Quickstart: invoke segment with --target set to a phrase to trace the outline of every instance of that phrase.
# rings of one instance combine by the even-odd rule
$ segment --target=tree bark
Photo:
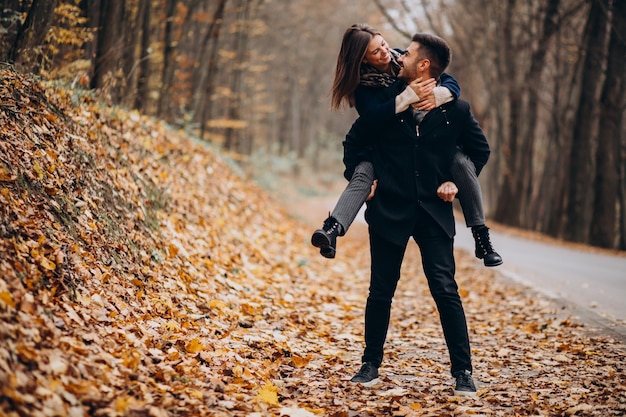
[[[94,35],[91,41],[84,44],[84,58],[93,63],[95,62],[95,56],[97,48],[98,37],[98,28],[100,20],[101,0],[83,0],[80,4],[84,14],[87,19],[87,27],[93,31]],[[91,65],[88,71],[89,80],[93,80],[94,65]]]
[[[596,163],[597,169],[593,188],[594,192],[593,218],[591,223],[590,244],[608,248],[616,247],[618,226],[617,211],[620,182],[620,166],[623,166],[624,160],[620,152],[622,137],[623,110],[626,103],[626,81],[623,76],[626,71],[625,59],[626,55],[626,1],[615,1],[614,6],[612,27],[609,44],[606,76],[600,100],[599,139]]]
[[[118,68],[118,64],[120,53],[118,46],[122,44],[120,23],[122,19],[122,14],[124,10],[124,0],[119,0],[115,1],[101,1],[99,32],[95,57],[94,72],[92,83],[92,88],[100,89],[104,87],[108,76],[112,77]],[[111,92],[113,101],[116,102],[119,100],[118,91],[114,88]],[[107,87],[115,87],[110,84]],[[111,79],[108,83],[112,83]]]
[[[240,63],[244,61],[244,56],[246,52],[249,34],[247,22],[250,10],[251,0],[241,0],[239,7],[238,24],[239,29],[235,35],[235,44],[233,49],[236,51],[237,62],[232,72],[232,76],[230,86],[232,93],[228,105],[227,118],[231,121],[240,121],[241,117],[243,86],[242,80],[243,72],[243,67]],[[239,152],[245,146],[242,142],[243,135],[241,127],[227,127],[225,134],[224,147],[227,150]]]
[[[570,158],[570,184],[568,192],[568,203],[566,211],[566,225],[564,229],[565,238],[572,241],[585,243],[589,241],[589,233],[593,210],[593,184],[595,176],[595,144],[597,139],[595,128],[597,124],[597,95],[601,79],[599,71],[605,58],[606,34],[608,19],[607,13],[610,7],[610,0],[593,0],[585,30],[586,39],[585,46],[585,57],[581,79],[581,93],[574,123],[573,140]]]
[[[171,102],[171,90],[174,78],[176,46],[174,40],[174,20],[177,0],[167,0],[166,7],[166,15],[164,39],[163,61],[162,80],[157,109],[157,116],[171,121],[170,109],[168,104]]]
[[[137,66],[139,61],[137,57],[137,51],[139,48],[140,30],[141,32],[142,7],[146,0],[132,0],[126,3],[126,7],[122,15],[123,16],[122,29],[124,42],[122,49],[121,65],[124,82],[124,87],[121,93],[122,97],[122,101],[127,107],[132,107],[136,99],[137,89]]]
[[[200,54],[198,58],[198,70],[197,74],[194,78],[196,85],[199,87],[193,97],[192,114],[192,120],[200,121],[200,138],[204,137],[206,121],[211,118],[212,112],[212,96],[214,91],[218,57],[217,58],[218,47],[224,16],[225,7],[227,0],[219,0],[218,4],[207,32],[200,46]]]
[[[0,30],[0,62],[9,62],[11,59],[10,53],[18,32],[21,26],[21,13],[23,12],[21,2],[17,0],[0,0],[0,28],[3,30]]]
[[[10,53],[10,58],[17,68],[26,71],[38,72],[38,55],[36,48],[42,45],[53,20],[55,7],[56,9],[57,0],[33,0],[32,4],[23,25],[19,29]]]
[[[150,55],[149,51],[150,45],[150,36],[151,0],[141,0],[139,11],[139,20],[141,23],[141,31],[140,54],[138,66],[137,81],[137,89],[134,106],[137,109],[146,112],[146,103],[148,102],[149,92],[150,60]]]
[[[516,162],[518,151],[518,142],[516,117],[518,117],[521,104],[521,93],[515,84],[516,72],[517,65],[515,64],[516,52],[513,46],[513,19],[515,7],[515,0],[509,0],[504,7],[504,17],[500,25],[501,30],[498,45],[500,59],[498,63],[499,77],[505,89],[506,95],[501,96],[508,104],[508,117],[503,118],[501,130],[502,134],[501,138],[503,151],[501,156],[504,160],[504,165],[502,186],[500,190],[494,216],[496,220],[514,226],[520,226],[520,214],[519,176],[524,175],[524,172],[519,171]]]
[[[540,89],[545,87],[540,79],[546,64],[546,57],[553,38],[558,28],[557,22],[560,0],[549,0],[543,15],[542,29],[536,43],[537,47],[531,54],[530,65],[526,78],[527,96],[525,103],[527,117],[517,121],[524,126],[525,134],[522,141],[520,153],[521,160],[519,167],[529,167],[527,175],[521,175],[521,182],[519,191],[522,195],[520,207],[525,208],[521,210],[521,224],[526,228],[536,228],[536,221],[540,216],[535,205],[531,204],[534,178],[532,169],[536,142],[539,110],[541,106],[540,99]]]

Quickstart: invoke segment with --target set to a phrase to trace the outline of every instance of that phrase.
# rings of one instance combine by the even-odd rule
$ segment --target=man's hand
[[[370,194],[367,196],[366,201],[368,201],[372,199],[374,197],[376,188],[377,186],[378,180],[375,179],[372,184]]]
[[[438,187],[437,191],[437,195],[443,200],[447,202],[452,202],[458,192],[457,186],[452,181],[448,181],[443,183]]]

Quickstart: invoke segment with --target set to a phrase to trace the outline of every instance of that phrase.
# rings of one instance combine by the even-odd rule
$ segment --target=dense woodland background
[[[365,21],[380,29],[393,46],[405,47],[415,31],[427,31],[446,37],[453,49],[451,72],[462,84],[462,97],[471,102],[473,111],[486,131],[494,153],[481,178],[490,218],[499,222],[541,232],[563,239],[626,250],[626,1],[620,0],[381,0],[354,2],[297,0],[0,0],[0,61],[77,91],[89,90],[112,105],[133,108],[184,129],[234,155],[249,173],[264,182],[270,176],[292,175],[295,180],[314,177],[327,184],[341,178],[341,142],[355,115],[354,111],[330,112],[329,92],[342,33],[351,24]]]

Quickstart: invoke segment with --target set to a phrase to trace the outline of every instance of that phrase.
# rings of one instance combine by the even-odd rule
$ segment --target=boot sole
[[[474,392],[470,391],[460,391],[454,390],[454,395],[457,396],[464,397],[477,398],[477,394],[474,390]]]
[[[323,231],[318,230],[316,231],[315,231],[311,238],[311,244],[316,247],[321,248],[325,248],[330,247],[330,242],[326,235]]]
[[[353,384],[358,384],[365,387],[372,387],[378,384],[379,382],[379,378],[376,378],[368,382],[361,382],[349,381]]]

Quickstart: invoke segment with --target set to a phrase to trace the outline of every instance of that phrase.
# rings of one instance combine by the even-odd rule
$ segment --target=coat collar
[[[448,124],[447,109],[445,105],[436,108],[428,112],[424,117],[419,126],[420,137],[426,135],[431,131],[443,123]],[[410,108],[402,113],[404,129],[408,131],[413,135],[415,135],[417,122],[414,119],[412,110]]]

